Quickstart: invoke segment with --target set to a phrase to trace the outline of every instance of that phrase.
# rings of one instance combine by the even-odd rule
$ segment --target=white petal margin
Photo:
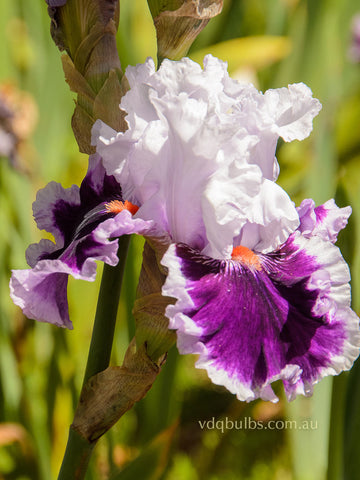
[[[176,254],[176,244],[171,244],[161,260],[161,264],[168,268],[168,274],[165,282],[162,288],[162,295],[172,297],[177,299],[176,304],[167,306],[165,313],[169,320],[169,330],[177,330],[177,346],[181,354],[196,353],[206,353],[206,348],[202,343],[198,342],[198,337],[203,334],[203,330],[199,327],[187,316],[181,312],[193,306],[193,302],[186,289],[186,279],[181,273],[181,266],[179,258]]]

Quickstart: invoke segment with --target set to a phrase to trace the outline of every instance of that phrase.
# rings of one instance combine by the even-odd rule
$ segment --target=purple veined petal
[[[102,164],[101,158],[97,153],[89,157],[89,165],[87,173],[80,188],[75,185],[65,190],[59,183],[51,182],[37,193],[36,200],[33,205],[33,214],[36,222],[39,229],[43,229],[54,235],[58,248],[66,247],[71,241],[76,231],[86,215],[86,214],[101,204],[114,199],[122,199],[121,187],[114,177],[107,175]]]
[[[80,188],[63,189],[59,184],[52,183],[38,194],[34,207],[34,213],[39,225],[56,235],[59,243],[54,243],[49,240],[42,240],[37,244],[30,245],[26,253],[28,262],[32,269],[26,270],[14,270],[10,282],[11,296],[15,304],[19,305],[27,316],[42,321],[46,321],[60,326],[71,327],[68,311],[67,296],[67,283],[68,275],[72,275],[75,279],[94,281],[96,274],[96,261],[102,261],[110,265],[116,265],[118,261],[117,253],[119,236],[135,233],[144,234],[153,228],[153,223],[132,217],[139,208],[126,201],[122,201],[120,186],[113,177],[106,175],[99,154],[89,157],[89,168]]]
[[[207,370],[209,376],[214,383],[224,386],[241,400],[250,401],[256,398],[277,401],[270,384],[279,378],[283,381],[288,400],[299,394],[310,395],[313,385],[326,375],[339,373],[350,368],[358,354],[360,344],[359,319],[350,308],[349,270],[337,247],[316,237],[306,239],[297,232],[276,252],[258,255],[243,247],[245,253],[236,260],[215,260],[205,256],[183,244],[171,244],[161,263],[168,268],[168,275],[162,293],[177,299],[176,304],[167,307],[166,314],[169,319],[169,328],[177,330],[179,353],[195,353],[199,355],[196,366]]]
[[[311,199],[305,199],[297,209],[299,215],[300,221],[299,229],[304,237],[309,237],[315,235],[321,237],[323,240],[335,243],[337,239],[338,234],[347,224],[348,219],[351,214],[351,207],[347,207],[339,208],[333,199],[329,200],[322,205],[315,207],[315,202]]]

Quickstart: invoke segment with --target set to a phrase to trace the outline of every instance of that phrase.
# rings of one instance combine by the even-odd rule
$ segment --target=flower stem
[[[121,288],[130,236],[122,236],[119,240],[119,251],[118,249],[119,262],[115,267],[111,267],[105,263],[100,289],[92,336],[84,378],[83,387],[90,377],[104,370],[108,367],[110,359]],[[58,480],[79,480],[84,479],[91,454],[96,442],[90,442],[84,438],[70,426],[68,441]]]
[[[90,377],[106,369],[109,364],[111,353],[117,313],[123,276],[130,239],[130,236],[126,235],[119,238],[119,247],[118,251],[119,259],[119,263],[114,267],[105,264],[100,289],[92,336],[84,378],[83,386]]]
[[[90,443],[71,427],[70,426],[68,441],[61,468],[59,473],[58,480],[79,480],[84,479],[92,452],[96,442]]]

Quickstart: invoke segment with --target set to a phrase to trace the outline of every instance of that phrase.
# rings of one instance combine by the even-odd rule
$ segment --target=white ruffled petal
[[[280,134],[286,140],[303,138],[310,133],[313,118],[320,108],[319,102],[312,98],[311,91],[303,84],[261,93],[253,85],[238,82],[229,77],[225,63],[211,56],[204,58],[204,68],[186,58],[176,62],[165,60],[156,72],[151,58],[145,64],[130,68],[126,71],[131,88],[122,99],[121,106],[127,113],[128,131],[116,134],[98,124],[94,129],[94,141],[103,158],[107,173],[115,176],[122,185],[124,196],[141,207],[139,214],[146,220],[152,219],[177,242],[184,242],[218,258],[229,257],[234,237],[244,238],[245,244],[265,252],[274,248],[284,241],[298,227],[298,217],[292,203],[284,192],[271,182],[278,176],[278,166],[275,156],[276,144]]]
[[[287,142],[295,140],[302,140],[309,136],[312,130],[312,126],[313,118],[318,114],[321,109],[321,105],[319,101],[312,97],[312,93],[309,87],[302,83],[290,85],[286,88],[268,90],[264,96],[268,115],[273,123],[272,130]]]

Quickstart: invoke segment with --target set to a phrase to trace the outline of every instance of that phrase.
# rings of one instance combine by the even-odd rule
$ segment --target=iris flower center
[[[234,247],[231,256],[233,260],[237,261],[242,264],[249,267],[254,268],[257,270],[261,270],[261,265],[260,261],[259,256],[254,253],[253,251],[248,248],[244,246],[236,246],[238,247]]]
[[[105,205],[106,211],[110,213],[115,213],[115,214],[119,213],[124,210],[127,210],[133,215],[138,211],[139,207],[126,200],[125,202],[118,200],[112,200]]]

